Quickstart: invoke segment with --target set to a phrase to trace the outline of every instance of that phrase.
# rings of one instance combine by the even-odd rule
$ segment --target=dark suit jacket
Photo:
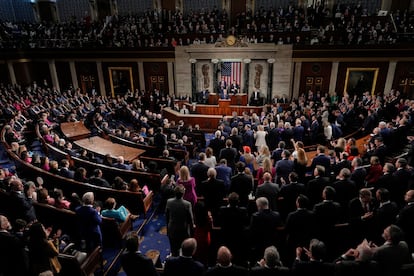
[[[317,156],[312,159],[311,167],[311,171],[313,171],[315,169],[316,165],[321,165],[325,167],[325,174],[326,176],[330,176],[331,169],[330,158],[324,154],[318,154]]]
[[[217,265],[208,269],[205,275],[208,276],[245,276],[249,275],[248,271],[246,268],[232,264],[230,267],[224,267]]]
[[[358,190],[359,190],[364,187],[365,187],[365,178],[367,174],[366,169],[364,168],[358,168],[354,170],[351,175],[351,180],[353,180],[354,181],[356,185]]]
[[[388,244],[386,243],[380,246],[374,251],[373,260],[377,261],[379,267],[382,272],[382,275],[386,276],[390,276],[399,275],[400,270],[402,265],[411,262],[411,256],[407,244],[403,241],[398,244]]]
[[[338,276],[350,276],[348,275],[356,276],[377,275],[381,275],[379,270],[378,263],[374,261],[368,261],[346,260],[341,260],[335,264],[335,275]]]
[[[405,233],[412,233],[406,236],[406,240],[409,246],[411,251],[413,251],[414,249],[414,238],[412,234],[413,233],[414,233],[414,203],[410,203],[402,209],[400,211],[396,219],[396,223],[404,232]]]
[[[26,253],[24,247],[24,243],[17,238],[9,232],[0,232],[0,242],[1,246],[0,255],[0,275],[9,276],[24,276],[28,274],[28,261]]]
[[[257,198],[261,197],[265,197],[269,200],[269,208],[275,211],[277,210],[277,201],[278,195],[280,190],[278,185],[272,182],[264,182],[263,184],[257,187],[255,197]]]
[[[296,200],[299,194],[305,194],[305,188],[304,184],[295,182],[287,184],[281,186],[281,188],[279,194],[279,209],[283,218],[286,218],[289,213],[295,211],[296,209]]]
[[[73,179],[74,177],[74,171],[67,169],[69,168],[62,167],[59,172],[59,174],[60,176]]]
[[[319,203],[322,199],[322,192],[325,187],[329,184],[329,178],[327,177],[322,176],[320,177],[316,177],[313,179],[307,182],[305,186],[306,190],[306,194],[308,197],[310,201],[311,205],[313,205]]]
[[[281,184],[281,183],[280,179],[283,177],[288,183],[288,178],[289,174],[293,171],[294,167],[294,164],[292,160],[287,159],[284,159],[277,161],[275,165],[276,171],[276,182],[277,184]]]
[[[347,210],[348,210],[348,205],[351,199],[355,198],[354,197],[358,196],[358,191],[355,184],[356,183],[349,179],[346,179],[342,180],[338,180],[333,183],[332,186],[336,191],[336,201],[341,204],[341,207],[344,212],[344,216],[345,215]]]
[[[223,198],[225,197],[225,188],[224,181],[215,178],[211,178],[202,182],[199,191],[200,191],[200,195],[204,197],[205,205],[208,210],[212,211],[214,218],[223,202]]]
[[[307,261],[295,260],[293,263],[292,268],[292,272],[297,276],[318,275],[323,276],[334,275],[334,265],[331,263],[316,261]]]
[[[135,252],[131,253],[127,252],[121,255],[121,264],[123,268],[123,269],[127,276],[144,275],[153,276],[157,276],[159,275],[155,268],[152,260],[139,252]]]
[[[240,205],[241,206],[247,207],[248,205],[249,199],[249,195],[252,191],[253,189],[253,185],[252,178],[244,173],[238,173],[238,174],[232,177],[231,180],[230,191],[228,192],[235,192],[239,195]]]
[[[35,220],[36,220],[36,215],[35,210],[32,204],[32,199],[26,197],[24,193],[22,192],[17,192],[13,191],[10,193],[11,199],[11,205],[12,205],[10,209],[12,212],[10,217],[10,221],[14,221],[19,218],[23,219],[27,222],[31,222]]]
[[[315,216],[313,212],[306,209],[298,209],[290,213],[289,213],[286,220],[285,229],[287,235],[287,239],[288,245],[294,250],[298,246],[308,246],[310,241],[316,233],[316,223]]]
[[[193,259],[194,258],[189,258],[181,256],[177,256],[179,257],[171,257],[167,259],[166,260],[164,268],[164,272],[163,275],[166,276],[173,276],[177,275],[184,276],[199,276],[204,275],[205,269],[204,265],[200,262]],[[141,274],[144,275],[146,274]]]
[[[397,216],[400,210],[395,202],[390,201],[389,203],[386,203],[381,206],[380,206],[374,210],[375,230],[376,236],[374,241],[377,245],[378,244],[382,241],[382,237],[381,237],[384,229],[388,226],[392,224],[395,224]]]
[[[207,172],[209,168],[209,167],[202,162],[198,162],[194,164],[190,167],[191,176],[194,177],[196,185],[196,191],[197,195],[200,195],[199,187],[203,186],[201,185],[202,181],[204,181],[208,178],[207,176]]]
[[[227,166],[231,168],[232,168],[233,172],[235,169],[235,165],[237,154],[237,150],[234,148],[222,148],[219,155],[219,160],[224,159],[228,160],[227,161]]]
[[[98,246],[102,246],[102,235],[100,226],[102,222],[102,218],[95,209],[91,206],[84,205],[79,207],[75,210],[77,215],[80,231],[81,237],[85,240],[86,244],[87,251],[90,252]]]

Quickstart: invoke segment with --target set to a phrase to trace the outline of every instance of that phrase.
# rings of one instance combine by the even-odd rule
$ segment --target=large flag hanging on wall
[[[222,62],[221,65],[221,77],[226,81],[227,85],[231,84],[234,79],[238,85],[242,84],[241,83],[241,62]]]

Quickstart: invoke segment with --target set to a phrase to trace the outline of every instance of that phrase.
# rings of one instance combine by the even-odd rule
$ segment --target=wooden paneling
[[[300,90],[299,94],[306,93],[311,89],[314,93],[319,90],[324,94],[325,92],[329,92],[329,85],[331,73],[332,63],[330,62],[303,62],[302,65],[301,73]]]
[[[77,75],[79,85],[80,89],[81,87],[82,93],[91,93],[92,89],[94,88],[98,90],[99,88],[98,82],[97,67],[96,62],[76,62],[75,64]]]
[[[398,62],[396,67],[393,84],[392,88],[398,90],[405,96],[403,97],[414,98],[414,62]]]
[[[168,72],[167,63],[165,62],[144,62],[143,67],[144,65],[145,85],[146,91],[153,91],[154,87],[160,90],[161,94],[165,94],[163,95],[169,94],[168,77]]]

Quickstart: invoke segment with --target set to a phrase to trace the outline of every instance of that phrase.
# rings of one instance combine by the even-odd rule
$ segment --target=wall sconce
[[[197,62],[197,60],[193,58],[191,58],[190,57],[189,62],[193,64]]]
[[[211,59],[211,61],[213,64],[217,64],[219,61],[219,60],[215,58],[216,59]]]
[[[251,63],[251,59],[247,58],[242,60],[244,61],[243,62],[247,64],[250,63]]]
[[[270,63],[274,63],[275,61],[275,59],[274,58],[271,58],[267,59],[267,62]]]

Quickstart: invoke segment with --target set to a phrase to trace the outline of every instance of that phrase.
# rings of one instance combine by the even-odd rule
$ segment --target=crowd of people
[[[313,260],[329,263],[339,262],[342,247],[338,246],[337,223],[347,223],[349,231],[347,238],[353,249],[343,255],[343,259],[360,257],[354,252],[368,252],[367,261],[376,261],[383,271],[395,272],[403,263],[413,261],[406,255],[413,252],[412,205],[414,201],[412,159],[410,155],[391,161],[392,152],[399,152],[412,141],[408,138],[413,124],[413,101],[405,98],[394,90],[382,96],[365,93],[359,97],[323,95],[309,91],[282,108],[277,102],[261,114],[247,113],[224,117],[208,142],[193,140],[192,131],[204,132],[198,126],[192,127],[181,121],[176,123],[163,117],[162,106],[146,104],[147,95],[137,92],[114,98],[84,94],[78,89],[60,92],[44,85],[33,84],[29,87],[1,86],[1,116],[7,120],[5,139],[22,159],[63,176],[98,185],[111,186],[99,170],[87,173],[78,168],[69,168],[70,163],[63,159],[60,164],[30,154],[30,131],[34,124],[40,124],[44,139],[70,153],[91,158],[90,154],[75,150],[69,142],[59,137],[56,127],[60,122],[83,121],[97,135],[106,132],[116,134],[137,143],[150,143],[168,153],[168,141],[182,139],[196,144],[194,159],[177,159],[176,172],[164,174],[160,190],[163,197],[172,257],[171,261],[179,257],[182,245],[190,246],[185,256],[194,255],[202,264],[204,270],[214,264],[216,250],[226,259],[217,267],[236,265],[246,269],[257,261],[265,267],[266,254],[281,253],[276,266],[297,271]],[[10,218],[12,226],[17,227],[17,219],[21,219],[30,225],[37,219],[30,201],[35,200],[79,211],[81,207],[97,222],[85,245],[89,250],[102,241],[99,230],[99,213],[112,214],[121,220],[129,213],[123,206],[116,207],[115,199],[107,199],[103,205],[96,205],[92,194],[87,194],[66,200],[60,191],[45,191],[41,185],[20,180],[15,171],[0,169],[2,189],[15,194],[20,206]],[[364,152],[355,149],[355,138],[346,140],[342,137],[360,128],[364,134],[372,134]],[[381,259],[380,254],[373,244],[380,248],[391,245],[399,255],[398,261]],[[319,144],[317,156],[307,161],[304,146]],[[126,183],[121,179],[118,184],[123,190],[133,186],[140,188],[146,183]],[[154,90],[148,98],[159,103],[165,96]],[[149,171],[151,164],[138,164],[137,169]],[[132,169],[118,156],[115,162],[124,164],[123,169]],[[194,243],[186,238],[195,238],[198,250],[194,248]],[[6,222],[4,230],[10,234],[10,226]],[[172,268],[166,260],[165,273]],[[342,134],[334,134],[333,128],[339,128]],[[213,276],[216,269],[208,269]],[[85,221],[92,218],[85,215]]]
[[[89,16],[68,22],[53,23],[49,22],[32,23],[26,22],[1,22],[0,27],[0,48],[108,48],[174,47],[178,45],[203,44],[222,42],[228,34],[233,34],[241,41],[247,43],[260,43],[321,45],[359,45],[392,44],[409,41],[407,34],[413,33],[413,14],[408,11],[393,11],[393,21],[388,17],[368,13],[367,9],[359,3],[354,4],[337,4],[332,11],[323,5],[319,4],[305,8],[294,5],[290,5],[286,7],[261,7],[254,12],[250,10],[237,14],[234,25],[230,24],[228,12],[217,8],[192,11],[147,10],[141,13],[131,13],[127,15],[115,15],[104,21],[92,22]]]

